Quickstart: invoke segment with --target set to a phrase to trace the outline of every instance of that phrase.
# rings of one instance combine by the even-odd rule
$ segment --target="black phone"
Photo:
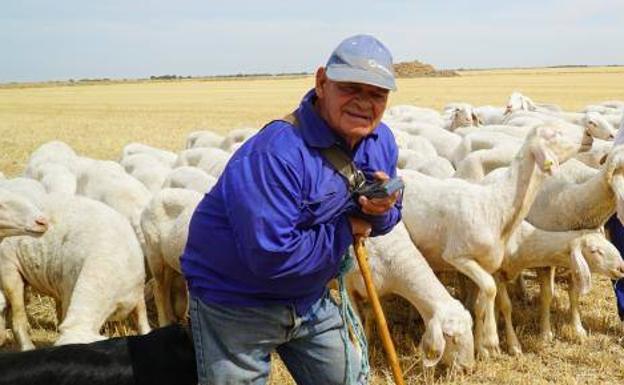
[[[354,191],[355,195],[358,196],[365,195],[368,199],[377,198],[385,198],[391,195],[395,192],[399,190],[404,188],[404,184],[401,178],[397,177],[384,181],[379,181],[370,183],[366,183],[361,187]]]

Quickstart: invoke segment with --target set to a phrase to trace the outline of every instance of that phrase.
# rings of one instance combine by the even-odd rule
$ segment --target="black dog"
[[[115,338],[88,344],[75,344],[39,349],[32,351],[0,354],[0,385],[197,385],[196,363],[192,339],[188,328],[178,325],[156,329],[147,335]]]

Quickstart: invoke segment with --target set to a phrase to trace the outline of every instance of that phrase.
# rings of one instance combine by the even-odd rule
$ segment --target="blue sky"
[[[440,68],[472,68],[534,66],[565,64],[624,64],[624,0],[579,1],[575,0],[469,1],[415,1],[393,0],[301,1],[119,0],[3,0],[0,10],[0,82],[54,80],[89,78],[134,78],[165,74],[205,75],[266,72],[270,73],[312,71],[325,62],[330,52],[344,38],[355,33],[370,33],[381,39],[392,51],[396,61],[421,60]]]

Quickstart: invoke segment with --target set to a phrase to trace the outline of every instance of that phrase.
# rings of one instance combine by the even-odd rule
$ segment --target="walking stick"
[[[402,372],[394,346],[390,336],[386,320],[380,302],[373,284],[371,272],[368,262],[368,258],[363,239],[359,236],[355,241],[354,246],[356,258],[365,284],[368,295],[372,305],[377,327],[386,355],[389,364],[393,373],[394,380],[397,385],[405,385]]]

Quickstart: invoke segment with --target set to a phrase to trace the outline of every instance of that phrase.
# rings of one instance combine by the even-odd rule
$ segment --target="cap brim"
[[[382,76],[368,71],[350,67],[345,67],[341,68],[336,66],[329,66],[326,70],[326,75],[330,80],[340,82],[350,82],[366,84],[394,91],[397,89],[394,79]]]

